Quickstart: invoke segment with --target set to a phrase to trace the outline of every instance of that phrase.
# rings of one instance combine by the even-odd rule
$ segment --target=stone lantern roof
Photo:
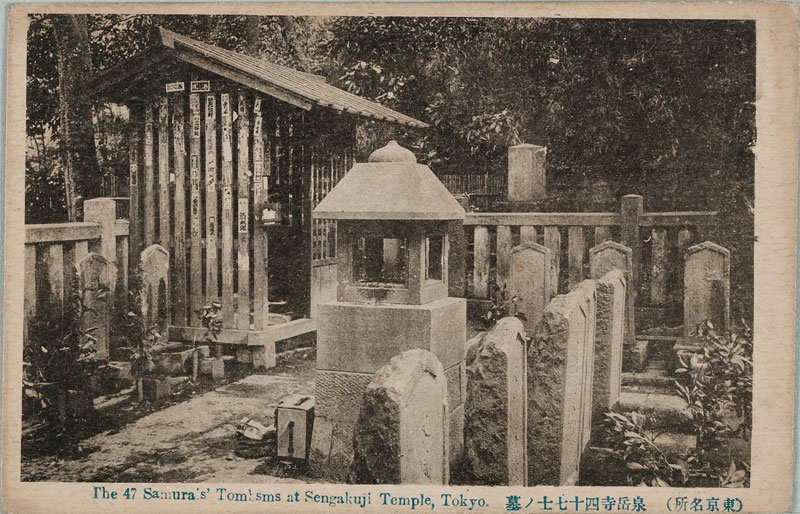
[[[373,152],[366,163],[357,163],[312,212],[316,219],[355,220],[464,220],[465,211],[452,195],[427,166],[418,164],[412,152],[398,145],[396,141],[390,141],[387,145]]]

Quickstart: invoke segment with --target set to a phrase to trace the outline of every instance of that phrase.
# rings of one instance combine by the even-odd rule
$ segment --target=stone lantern
[[[371,154],[367,163],[357,163],[314,210],[314,218],[337,220],[337,248],[338,270],[337,301],[318,305],[317,333],[316,414],[310,461],[313,473],[332,479],[346,479],[352,459],[352,438],[363,392],[377,370],[402,351],[417,348],[429,350],[440,360],[447,378],[450,421],[451,459],[460,453],[463,443],[464,344],[466,336],[466,299],[448,297],[448,224],[454,220],[464,220],[464,210],[428,167],[417,163],[413,153],[392,141]]]

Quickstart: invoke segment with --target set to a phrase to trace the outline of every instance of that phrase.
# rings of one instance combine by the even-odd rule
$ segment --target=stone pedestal
[[[372,305],[343,302],[333,302],[319,305],[316,386],[316,416],[310,458],[311,473],[317,476],[342,481],[347,480],[353,458],[353,436],[363,394],[375,373],[395,356],[404,351],[417,348],[427,350],[434,354],[442,365],[447,382],[449,414],[451,460],[460,456],[463,448],[463,401],[465,394],[464,343],[466,336],[466,300],[462,298],[445,298],[423,305],[391,304]]]

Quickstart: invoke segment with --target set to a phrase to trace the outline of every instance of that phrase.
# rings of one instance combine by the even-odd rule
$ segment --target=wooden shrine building
[[[190,339],[201,331],[195,312],[208,302],[221,301],[223,313],[223,342],[258,344],[283,339],[314,330],[312,318],[315,303],[336,297],[335,222],[327,220],[312,221],[311,211],[353,165],[356,142],[356,125],[360,118],[391,122],[411,127],[427,127],[422,122],[327,84],[324,78],[225,50],[157,27],[146,50],[95,76],[87,87],[98,99],[128,106],[130,114],[130,264],[134,270],[141,250],[156,242],[171,254],[171,339]]]

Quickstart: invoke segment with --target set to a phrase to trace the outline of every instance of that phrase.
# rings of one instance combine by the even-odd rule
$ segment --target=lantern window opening
[[[425,240],[425,257],[426,261],[425,272],[425,281],[442,281],[444,273],[444,265],[445,239],[443,235],[439,234],[433,234],[427,236]]]
[[[359,286],[376,287],[407,287],[408,281],[408,248],[407,239],[403,238],[372,236],[362,236],[355,238],[353,252],[353,275]]]

